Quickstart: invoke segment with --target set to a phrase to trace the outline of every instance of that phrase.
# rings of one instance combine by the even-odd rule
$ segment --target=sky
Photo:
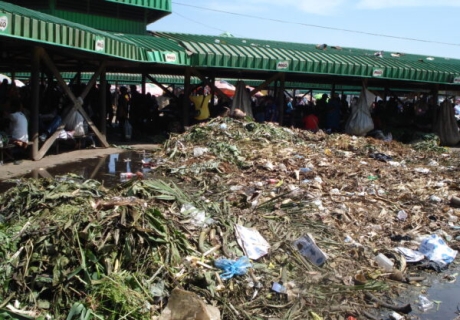
[[[218,36],[226,32],[240,38],[294,42],[308,44],[324,44],[346,48],[368,49],[388,53],[401,53],[460,59],[460,0],[225,0],[173,0],[171,14],[149,25],[147,30]]]

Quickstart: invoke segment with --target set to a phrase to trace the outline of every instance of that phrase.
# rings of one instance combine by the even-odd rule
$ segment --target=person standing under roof
[[[327,115],[328,111],[327,108],[328,100],[329,98],[327,94],[323,94],[321,98],[317,100],[316,101],[316,110],[318,115],[319,121],[319,127],[324,130],[327,126]]]
[[[206,95],[205,96],[202,88],[197,91],[197,95],[193,95],[189,97],[190,101],[194,104],[194,108],[195,112],[194,117],[195,123],[198,123],[206,121],[210,118],[209,104],[211,100],[212,96],[211,94]]]
[[[338,94],[334,94],[327,104],[326,126],[327,130],[331,132],[338,132],[340,127],[341,107],[341,103]]]
[[[120,94],[118,100],[118,106],[116,112],[116,116],[122,139],[124,140],[126,139],[125,130],[125,122],[130,120],[128,120],[128,118],[130,101],[130,97],[128,93],[127,87],[121,85],[120,90]]]
[[[267,99],[266,103],[265,112],[265,121],[268,122],[278,122],[278,107],[275,102],[273,97],[269,96]]]

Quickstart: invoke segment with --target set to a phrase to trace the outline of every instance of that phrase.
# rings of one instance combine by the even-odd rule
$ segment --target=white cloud
[[[460,7],[460,0],[399,0],[361,0],[357,3],[357,7],[363,9],[378,9],[400,7],[432,7],[434,6],[439,7]]]

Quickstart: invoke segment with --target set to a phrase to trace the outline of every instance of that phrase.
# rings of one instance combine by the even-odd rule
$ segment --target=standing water
[[[142,172],[144,175],[152,170],[149,166],[144,166],[142,162],[145,156],[144,152],[130,151],[124,151],[124,152],[107,155],[99,158],[95,158],[80,160],[76,162],[68,163],[63,164],[47,168],[39,168],[20,177],[23,178],[49,178],[53,179],[70,174],[74,174],[82,177],[85,179],[93,179],[99,181],[107,188],[111,188],[124,181],[123,176],[133,175],[137,172]],[[13,182],[0,181],[0,192],[3,192],[16,185]],[[10,180],[15,180],[15,177]]]

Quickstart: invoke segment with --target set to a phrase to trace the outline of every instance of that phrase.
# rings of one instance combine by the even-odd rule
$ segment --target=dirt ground
[[[0,168],[0,181],[11,178],[24,175],[35,169],[45,168],[49,168],[60,164],[73,162],[84,159],[101,157],[107,155],[123,151],[123,148],[113,147],[107,148],[85,149],[65,151],[58,154],[53,154],[51,150],[49,155],[47,155],[39,161],[35,161],[28,159],[23,159],[21,163],[15,164],[11,161],[5,162]],[[135,150],[151,150],[159,145],[147,144],[129,143],[129,147]]]

